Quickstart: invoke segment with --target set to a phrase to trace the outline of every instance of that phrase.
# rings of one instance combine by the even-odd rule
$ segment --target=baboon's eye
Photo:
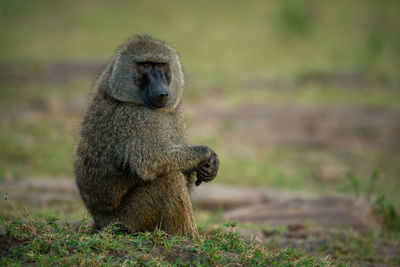
[[[161,67],[165,65],[165,63],[157,63],[156,65],[157,67]]]
[[[141,66],[145,68],[149,68],[150,67],[150,63],[148,62],[147,62],[140,63]]]

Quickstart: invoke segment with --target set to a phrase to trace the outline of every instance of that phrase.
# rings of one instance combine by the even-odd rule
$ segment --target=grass
[[[379,216],[385,228],[386,229],[387,229],[390,235],[391,231],[395,232],[399,232],[400,228],[400,216],[398,212],[399,210],[398,206],[393,202],[391,202],[386,199],[386,195],[382,194],[381,194],[376,197],[376,198],[374,202],[374,209],[375,213]]]
[[[237,223],[226,223],[223,227],[219,226],[210,232],[201,229],[201,234],[195,239],[169,235],[161,231],[145,232],[132,235],[127,233],[115,224],[98,232],[93,232],[85,218],[77,224],[60,223],[56,217],[47,217],[45,221],[34,221],[30,217],[21,214],[20,220],[6,221],[0,221],[0,251],[3,256],[0,260],[1,265],[14,266],[26,265],[67,266],[87,265],[106,266],[135,265],[156,266],[228,266],[233,265],[262,266],[343,266],[382,263],[396,266],[400,261],[400,257],[389,250],[396,249],[398,242],[390,245],[376,234],[362,235],[352,230],[326,232],[322,241],[318,241],[321,237],[318,233],[306,239],[301,238],[301,232],[296,240],[306,241],[301,249],[286,248],[277,250],[276,246],[280,239],[284,239],[291,235],[296,235],[296,231],[291,232],[287,229],[263,229],[273,234],[264,248],[257,240],[249,241],[244,240],[236,229]],[[254,229],[255,225],[239,226]],[[382,258],[387,252],[390,257]]]
[[[291,249],[286,249],[279,252],[268,252],[256,242],[248,243],[240,237],[239,233],[232,228],[212,234],[204,234],[193,240],[182,237],[168,235],[162,231],[146,232],[135,235],[125,234],[118,227],[113,226],[96,233],[91,233],[90,227],[83,221],[76,232],[71,225],[57,225],[55,217],[49,217],[46,222],[23,221],[4,222],[0,223],[0,240],[2,240],[1,252],[3,256],[0,260],[1,265],[16,266],[30,264],[50,266],[80,266],[84,265],[97,266],[141,265],[148,266],[194,266],[243,265],[258,266],[262,265],[281,266],[347,266],[344,264],[335,262],[310,255],[302,251]]]

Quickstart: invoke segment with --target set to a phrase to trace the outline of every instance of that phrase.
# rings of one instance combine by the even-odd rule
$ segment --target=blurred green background
[[[387,195],[389,199],[399,203],[400,175],[400,36],[400,1],[316,1],[147,1],[21,1],[1,0],[0,8],[0,181],[62,177],[73,178],[72,164],[78,136],[80,119],[93,83],[101,69],[119,44],[135,33],[145,33],[172,43],[180,54],[186,72],[185,104],[191,143],[208,144],[219,153],[221,161],[220,172],[215,182],[235,185],[309,191],[322,194],[360,191],[364,195],[373,189],[374,193]],[[378,169],[379,179],[371,186],[371,174]],[[57,211],[67,217],[73,216],[70,208]]]

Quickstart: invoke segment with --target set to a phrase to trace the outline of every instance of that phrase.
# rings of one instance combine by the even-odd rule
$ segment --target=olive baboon
[[[194,181],[198,186],[202,181],[207,182],[215,178],[218,170],[219,162],[217,155],[207,146],[187,144],[181,102],[184,79],[179,58],[171,46],[164,42],[147,36],[135,36],[117,49],[112,59],[99,78],[84,116],[75,164],[76,182],[84,203],[95,220],[95,228],[99,229],[115,222],[119,222],[132,233],[159,228],[171,234],[193,236],[197,231],[189,194]],[[196,183],[192,177],[195,172],[197,178]]]

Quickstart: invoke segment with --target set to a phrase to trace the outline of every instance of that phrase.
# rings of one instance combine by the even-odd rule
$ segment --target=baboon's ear
[[[132,76],[135,66],[134,62],[130,62],[129,58],[124,57],[118,54],[113,61],[110,72],[111,72],[108,80],[107,93],[111,96],[120,101],[125,102],[141,102],[141,96],[138,88],[135,84]]]

